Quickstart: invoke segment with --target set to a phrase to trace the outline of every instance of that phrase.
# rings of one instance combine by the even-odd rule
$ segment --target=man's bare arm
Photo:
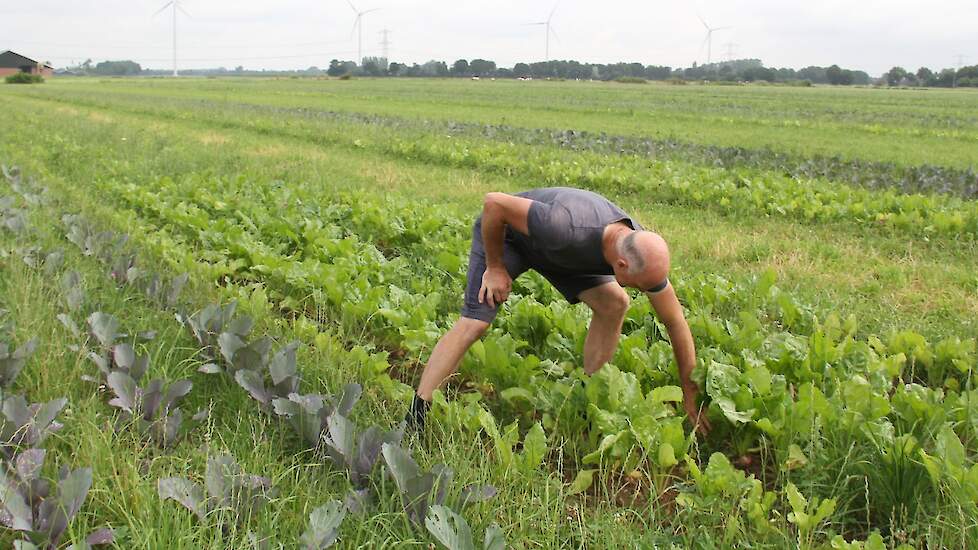
[[[528,215],[532,200],[503,193],[493,192],[485,195],[482,219],[482,239],[486,254],[487,269],[483,277],[483,282],[479,295],[479,302],[485,300],[492,307],[507,299],[512,281],[503,263],[503,245],[506,225],[525,235],[528,234]]]
[[[699,431],[704,434],[709,431],[710,425],[705,415],[700,415],[696,405],[696,399],[699,389],[696,383],[692,381],[691,376],[696,363],[695,345],[680,303],[670,282],[662,291],[654,293],[646,293],[660,321],[666,326],[677,363],[681,383],[684,397],[684,407],[690,420]]]

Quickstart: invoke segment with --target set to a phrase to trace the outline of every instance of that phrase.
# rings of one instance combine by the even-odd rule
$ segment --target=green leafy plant
[[[41,75],[22,72],[18,72],[13,74],[4,77],[7,84],[35,84],[45,82]]]
[[[514,451],[514,447],[519,443],[518,419],[514,421],[500,431],[492,414],[480,406],[477,413],[480,424],[493,441],[497,456],[502,466],[507,469],[513,467],[524,473],[528,473],[539,467],[548,451],[546,436],[540,423],[535,423],[527,433],[522,444],[522,450],[519,454]]]
[[[798,529],[798,542],[801,547],[811,547],[814,542],[813,538],[814,530],[836,510],[836,500],[831,498],[821,499],[812,499],[811,502],[801,494],[793,483],[789,482],[786,487],[786,495],[792,512],[788,514],[788,521],[796,525]]]

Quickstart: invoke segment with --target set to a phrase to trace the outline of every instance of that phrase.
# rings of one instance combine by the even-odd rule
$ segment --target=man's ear
[[[615,263],[618,268],[622,270],[627,270],[628,266],[628,262],[623,257],[619,257],[616,261]]]

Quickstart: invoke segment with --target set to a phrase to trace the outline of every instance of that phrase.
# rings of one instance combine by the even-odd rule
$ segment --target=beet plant
[[[437,464],[429,471],[424,471],[405,450],[396,445],[385,443],[381,447],[386,464],[400,492],[405,511],[410,521],[417,526],[425,522],[431,506],[444,504],[454,475],[453,470],[444,464]],[[464,487],[458,502],[460,506],[489,499],[496,495],[496,489],[488,485],[473,485]]]
[[[37,338],[33,338],[12,352],[8,343],[0,341],[0,387],[9,387],[16,378],[26,363],[27,359],[35,351],[37,344]]]
[[[81,508],[92,482],[92,472],[90,468],[82,468],[71,471],[62,467],[57,483],[52,483],[39,477],[47,453],[42,449],[29,449],[18,454],[9,462],[0,467],[0,523],[16,531],[23,539],[15,543],[16,547],[22,549],[36,548],[55,549],[71,521]],[[85,546],[111,544],[114,538],[111,529],[101,529],[88,536],[85,541]]]
[[[209,515],[218,514],[222,525],[226,525],[228,518],[240,524],[246,522],[277,494],[268,478],[244,473],[231,455],[222,455],[208,459],[206,467],[204,485],[184,478],[175,477],[160,479],[158,483],[158,493],[162,500],[173,499],[198,516],[200,520],[205,521]]]
[[[135,379],[123,372],[114,372],[108,375],[108,385],[116,395],[108,403],[122,410],[120,421],[125,422],[134,422],[139,432],[147,436],[160,447],[167,448],[173,445],[179,438],[183,417],[183,411],[175,405],[192,390],[192,383],[188,380],[177,380],[166,387],[163,380],[153,380],[143,387],[139,387]]]

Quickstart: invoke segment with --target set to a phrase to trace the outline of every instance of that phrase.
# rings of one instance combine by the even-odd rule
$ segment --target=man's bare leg
[[[426,401],[431,401],[433,392],[442,382],[456,371],[462,358],[473,343],[484,335],[489,326],[488,322],[462,317],[460,317],[449,331],[445,333],[435,346],[423,372],[416,394]]]
[[[629,296],[615,281],[586,290],[579,295],[580,299],[592,309],[593,314],[584,345],[584,369],[587,375],[592,375],[602,366],[613,358],[617,347],[624,318],[627,312],[630,301]]]
[[[456,371],[462,358],[471,345],[483,335],[489,327],[489,323],[473,319],[462,317],[453,326],[450,330],[443,335],[434,348],[422,374],[421,380],[405,420],[413,430],[423,430],[426,416],[434,390],[438,388],[444,380]]]

